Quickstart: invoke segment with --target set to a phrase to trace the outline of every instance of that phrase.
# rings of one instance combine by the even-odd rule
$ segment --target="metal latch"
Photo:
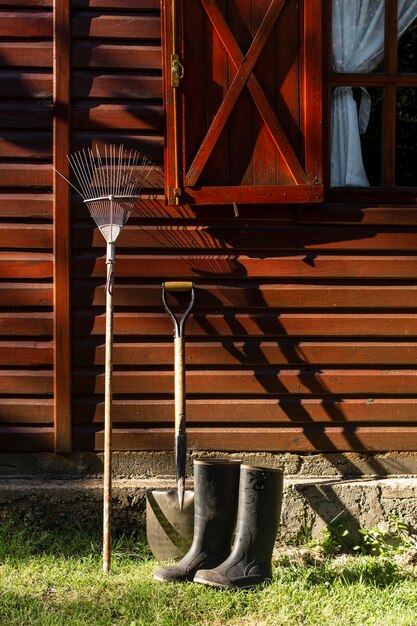
[[[184,67],[180,61],[180,58],[178,54],[171,54],[171,86],[174,88],[178,88],[180,84],[180,80],[184,77]]]

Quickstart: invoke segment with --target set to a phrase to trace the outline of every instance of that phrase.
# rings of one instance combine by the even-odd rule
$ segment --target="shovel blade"
[[[148,543],[154,557],[159,561],[178,560],[187,553],[192,543],[194,526],[194,492],[190,490],[185,490],[182,510],[180,509],[177,489],[168,490],[147,490],[146,495],[146,528]]]

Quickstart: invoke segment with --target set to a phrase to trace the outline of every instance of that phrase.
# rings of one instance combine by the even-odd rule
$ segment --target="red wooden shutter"
[[[193,203],[208,204],[279,202],[317,202],[322,200],[321,63],[321,2],[316,0],[165,0],[163,8],[164,78],[167,128],[165,158],[167,199],[169,204]]]

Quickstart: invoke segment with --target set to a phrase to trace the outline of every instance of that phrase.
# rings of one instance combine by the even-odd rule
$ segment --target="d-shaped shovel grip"
[[[162,285],[162,298],[165,309],[173,321],[174,327],[174,338],[183,337],[185,323],[189,316],[193,306],[195,298],[194,285],[192,282],[164,282]],[[166,300],[166,292],[189,292],[191,293],[189,305],[181,317],[178,320],[177,318],[172,310],[169,306]]]

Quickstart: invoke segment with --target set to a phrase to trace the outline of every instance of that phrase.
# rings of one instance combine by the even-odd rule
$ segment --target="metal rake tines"
[[[123,146],[104,146],[104,155],[100,154],[98,147],[96,146],[95,152],[90,148],[73,153],[67,157],[72,170],[80,188],[79,193],[88,207],[91,215],[106,240],[114,242],[125,224],[140,193],[142,187],[151,169],[148,159],[142,156],[140,152],[133,150],[125,151]]]

